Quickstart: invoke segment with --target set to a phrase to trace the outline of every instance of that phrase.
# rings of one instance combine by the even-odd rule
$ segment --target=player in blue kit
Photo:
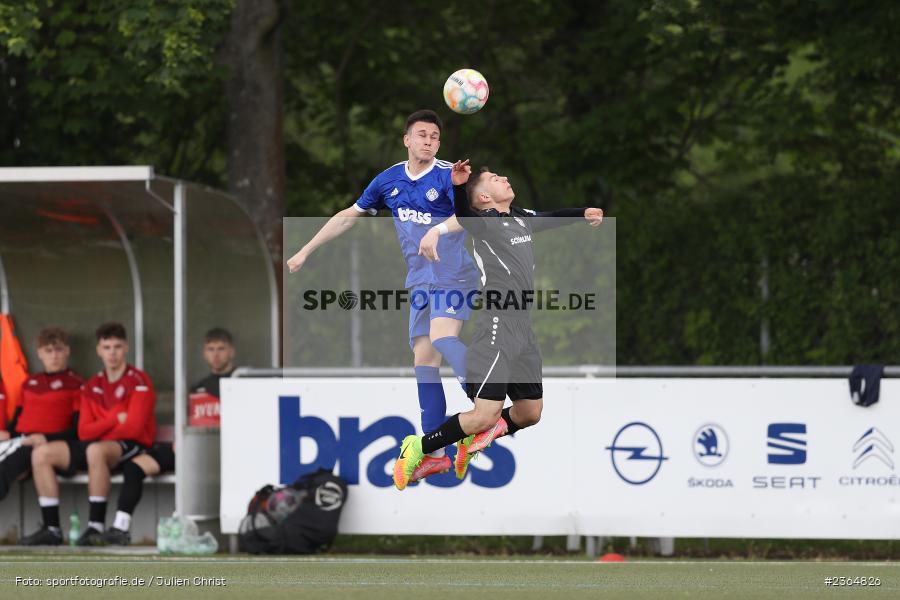
[[[409,341],[413,351],[423,432],[427,434],[438,428],[446,419],[446,401],[439,374],[442,356],[447,359],[462,384],[466,370],[465,347],[458,338],[463,322],[470,317],[471,308],[464,298],[479,285],[480,275],[465,248],[465,233],[456,225],[449,230],[445,221],[455,218],[451,175],[452,163],[436,159],[443,122],[432,110],[419,110],[408,117],[403,141],[408,151],[408,160],[393,165],[374,178],[354,205],[335,214],[287,263],[290,272],[297,272],[317,248],[344,233],[355,224],[356,218],[385,208],[391,211],[401,249],[407,265],[406,286],[410,291]],[[409,480],[415,481],[431,474],[449,471],[451,462],[442,449],[426,457]],[[419,246],[423,237],[432,229],[440,238],[435,249],[441,260],[432,262],[420,253]],[[427,297],[428,303],[423,307],[422,299]]]

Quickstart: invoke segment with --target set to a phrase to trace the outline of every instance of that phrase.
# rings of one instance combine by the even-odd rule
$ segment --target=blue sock
[[[446,400],[438,368],[426,366],[415,366],[415,372],[418,390],[418,395],[421,412],[421,421],[423,433],[427,434],[439,429],[446,419]]]
[[[467,348],[460,340],[457,336],[448,336],[433,341],[432,344],[447,360],[451,366],[461,385],[465,388],[466,372],[466,358]]]

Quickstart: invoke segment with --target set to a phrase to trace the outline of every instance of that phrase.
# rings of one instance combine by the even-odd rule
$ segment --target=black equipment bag
[[[310,554],[328,546],[337,535],[339,519],[347,496],[347,486],[344,481],[324,468],[303,476],[291,485],[279,488],[268,485],[258,490],[248,505],[248,513],[241,522],[239,533],[239,547],[241,551],[257,554]]]

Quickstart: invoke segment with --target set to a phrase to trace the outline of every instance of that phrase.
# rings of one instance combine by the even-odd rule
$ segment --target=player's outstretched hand
[[[303,265],[307,257],[305,253],[301,250],[291,257],[286,263],[290,273],[298,272]]]
[[[465,184],[468,180],[471,173],[471,167],[469,164],[469,159],[465,159],[464,161],[456,161],[453,165],[451,175],[451,181],[454,186]]]
[[[584,215],[585,219],[587,220],[592,227],[598,227],[602,223],[603,219],[603,210],[599,208],[586,208]]]
[[[418,254],[424,257],[430,261],[440,261],[437,250],[440,234],[436,229],[432,228],[421,238]]]

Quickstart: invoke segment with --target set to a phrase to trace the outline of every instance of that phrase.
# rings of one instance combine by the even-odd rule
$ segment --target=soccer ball
[[[452,74],[447,80],[444,86],[444,99],[451,110],[460,114],[471,114],[478,111],[486,104],[489,94],[489,88],[486,80],[481,73],[473,69],[460,69]]]
[[[278,522],[280,522],[299,507],[302,500],[301,494],[297,490],[288,487],[274,490],[267,501],[267,512]]]

